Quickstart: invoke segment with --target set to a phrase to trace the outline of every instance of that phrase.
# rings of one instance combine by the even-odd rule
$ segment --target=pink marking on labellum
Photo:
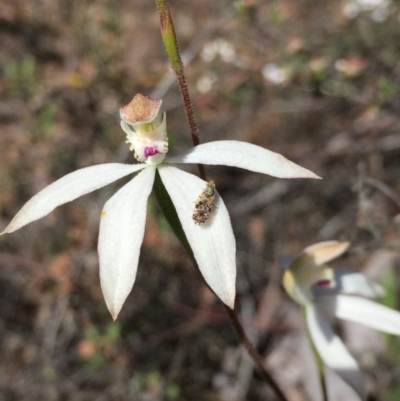
[[[331,280],[325,279],[326,280],[321,280],[317,282],[317,286],[320,287],[325,287],[323,288],[330,287],[331,283]]]
[[[147,158],[151,156],[153,156],[160,153],[156,147],[145,147],[144,152],[145,157]]]

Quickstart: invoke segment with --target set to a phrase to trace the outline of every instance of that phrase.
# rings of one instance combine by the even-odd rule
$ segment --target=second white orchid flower
[[[172,164],[193,163],[234,166],[282,178],[318,178],[314,173],[295,164],[278,154],[248,143],[233,141],[217,141],[193,147],[180,156],[170,158],[164,162],[168,149],[165,114],[160,113],[161,100],[153,100],[137,94],[130,103],[120,110],[121,124],[137,160],[143,163],[133,165],[113,163],[83,168],[67,175],[48,186],[27,202],[1,234],[10,233],[48,214],[61,205],[109,184],[127,175],[141,171],[106,203],[102,211],[98,244],[101,285],[107,306],[112,315],[116,319],[135,281],[141,245],[143,241],[148,198],[152,190],[157,170],[178,214],[181,224],[202,274],[210,287],[224,303],[233,308],[235,297],[236,263],[235,258],[236,246],[228,212],[216,190],[214,194],[216,206],[207,222],[201,225],[195,223],[192,218],[195,201],[206,187],[206,182],[197,177],[176,168]]]
[[[356,322],[383,332],[400,335],[400,313],[396,311],[372,301],[367,298],[376,298],[384,295],[383,289],[377,284],[371,281],[364,274],[343,270],[334,271],[325,264],[338,257],[346,251],[350,243],[345,242],[326,241],[307,247],[290,265],[283,277],[283,284],[286,291],[293,299],[304,307],[307,325],[310,336],[315,348],[323,362],[334,371],[357,392],[361,399],[365,399],[365,388],[360,370],[357,363],[347,350],[340,338],[334,333],[327,317],[335,317]]]

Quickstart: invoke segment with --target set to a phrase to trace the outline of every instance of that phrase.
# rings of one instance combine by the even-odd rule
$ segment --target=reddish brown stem
[[[177,79],[181,93],[184,104],[189,127],[191,133],[192,139],[194,146],[198,146],[200,142],[199,139],[198,130],[194,113],[192,102],[190,97],[186,80],[182,67],[182,73],[176,73]]]
[[[281,401],[285,401],[289,401],[288,400],[273,377],[266,370],[260,357],[256,350],[248,339],[235,311],[225,305],[226,310],[239,337],[241,342],[244,346],[252,359],[259,373],[265,382],[267,382],[272,388]]]
[[[169,8],[165,0],[155,0],[160,16],[161,35],[172,67],[176,76],[184,104],[186,114],[191,135],[194,146],[200,145],[200,143],[196,121],[186,79],[184,72],[184,67],[180,55],[175,32]],[[226,306],[226,309],[240,340],[254,362],[261,376],[272,388],[281,401],[288,401],[287,399],[271,375],[266,370],[259,355],[248,339],[235,311]],[[202,179],[206,180],[205,170],[203,165],[198,165],[199,170],[199,174]]]
[[[194,146],[196,146],[200,144],[198,131],[192,103],[190,96],[186,79],[184,72],[184,67],[179,50],[173,23],[169,8],[165,0],[155,0],[160,17],[160,25],[162,38],[173,70],[176,76],[183,101],[191,135]],[[205,167],[199,166],[199,170],[200,176],[204,179],[206,179],[204,168]]]

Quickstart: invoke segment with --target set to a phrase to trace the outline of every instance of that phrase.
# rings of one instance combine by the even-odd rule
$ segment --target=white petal
[[[196,200],[206,186],[206,182],[195,176],[173,167],[163,166],[159,168],[161,178],[175,207],[185,233],[204,278],[211,288],[223,302],[232,308],[234,308],[236,271],[236,260],[235,256],[236,246],[228,212],[222,200],[216,190],[216,207],[211,213],[209,220],[201,225],[195,224],[192,217]]]
[[[101,285],[107,306],[115,321],[126,298],[129,294],[135,281],[140,250],[144,234],[148,198],[153,186],[156,168],[148,167],[124,186],[111,198],[106,203],[101,214],[101,218],[98,247],[100,264],[100,275]]]
[[[339,295],[335,297],[327,297],[321,298],[318,302],[318,304],[330,313],[339,318],[356,322],[375,329],[392,334],[400,335],[400,313],[394,310],[370,300],[355,296],[347,295]]]
[[[368,298],[376,298],[384,296],[385,292],[383,288],[378,284],[374,282],[362,273],[354,272],[342,269],[335,272],[335,277],[337,284],[339,292],[343,294],[353,295],[357,295]]]
[[[349,353],[341,340],[332,330],[329,323],[323,314],[313,305],[306,306],[306,316],[308,328],[313,342],[318,353],[325,364],[333,370],[347,383],[353,388],[362,399],[365,399],[365,392],[363,380],[358,366],[355,360]]]
[[[258,146],[244,142],[228,140],[216,141],[202,144],[192,148],[178,156],[168,159],[168,163],[195,163],[211,165],[221,165],[232,166],[266,174],[280,178],[320,178],[309,170],[305,169],[290,161],[283,156]]]
[[[71,173],[52,183],[37,194],[26,203],[1,234],[9,233],[13,232],[26,225],[45,216],[61,205],[109,184],[127,175],[144,168],[146,165],[130,165],[114,163],[102,164],[81,169]]]

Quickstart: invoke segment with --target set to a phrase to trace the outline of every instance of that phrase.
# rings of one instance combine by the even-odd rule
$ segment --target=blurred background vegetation
[[[207,173],[216,183],[231,214],[238,250],[237,308],[254,343],[291,401],[319,400],[318,382],[298,308],[283,294],[280,283],[284,266],[306,246],[321,240],[334,239],[352,241],[351,251],[337,265],[361,270],[386,286],[385,304],[398,308],[400,223],[400,0],[240,0],[205,0],[199,1],[169,0],[182,53],[188,64],[187,77],[193,98],[202,141],[233,139],[248,141],[280,153],[323,177],[324,181],[282,180],[227,167],[207,167]],[[220,302],[207,290],[178,241],[174,237],[152,197],[136,282],[117,322],[113,323],[104,303],[99,284],[96,248],[101,207],[125,179],[58,209],[45,218],[13,234],[0,237],[0,401],[83,401],[124,400],[206,401],[275,400],[242,349]],[[75,169],[107,162],[132,162],[119,122],[118,111],[136,92],[163,98],[168,117],[171,153],[175,154],[191,145],[180,95],[170,71],[160,36],[156,6],[150,0],[0,0],[0,225],[3,229],[27,200],[45,186]],[[369,400],[400,400],[399,341],[351,324],[340,325],[343,336],[365,372]],[[330,400],[356,399],[347,387],[329,375]]]

